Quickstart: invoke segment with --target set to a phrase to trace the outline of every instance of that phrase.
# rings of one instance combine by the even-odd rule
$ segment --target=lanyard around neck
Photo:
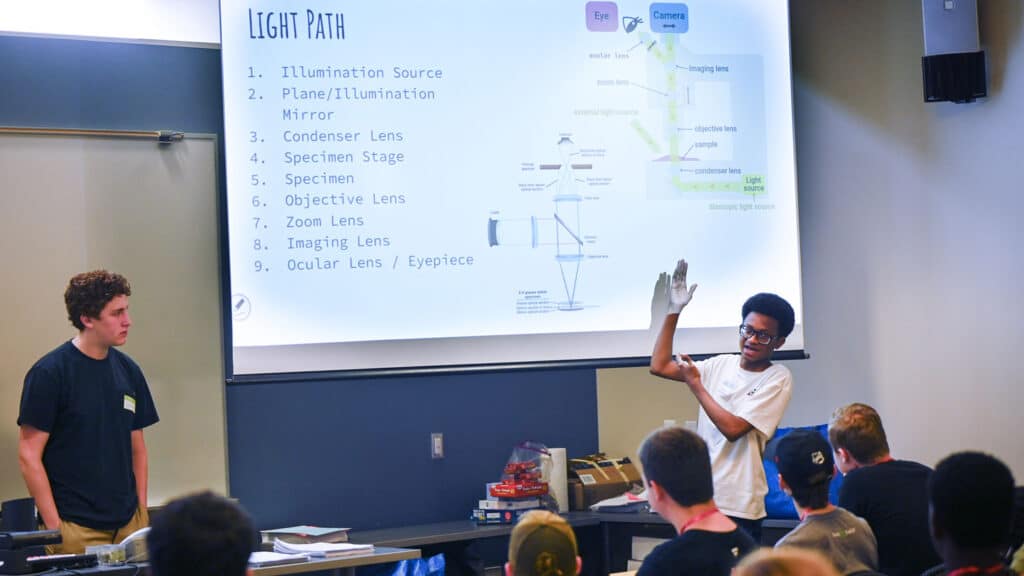
[[[971,565],[958,568],[952,571],[948,572],[946,576],[963,576],[967,574],[995,574],[1004,568],[1003,563],[998,563],[985,568]]]
[[[684,523],[679,532],[681,534],[687,531],[691,527],[698,522],[710,516],[719,511],[717,507],[712,507],[712,508],[698,515],[691,518],[686,522]]]

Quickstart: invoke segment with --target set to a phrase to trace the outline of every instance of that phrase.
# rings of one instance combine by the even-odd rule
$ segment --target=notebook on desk
[[[342,542],[347,542],[349,528],[321,527],[306,525],[299,525],[290,527],[261,531],[262,543],[273,543],[276,539],[291,543]]]
[[[248,561],[249,567],[266,567],[306,562],[310,561],[306,554],[288,554],[275,552],[257,551],[251,554]]]
[[[323,543],[295,544],[284,542],[279,540],[274,542],[274,551],[279,553],[300,554],[306,554],[315,558],[325,558],[368,553],[372,552],[375,547],[371,544],[333,543]]]

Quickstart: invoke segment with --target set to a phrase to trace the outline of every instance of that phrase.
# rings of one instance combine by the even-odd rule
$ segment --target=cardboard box
[[[635,465],[627,458],[605,458],[603,454],[598,454],[576,459],[572,459],[568,462],[569,472],[568,484],[571,510],[588,510],[589,506],[602,500],[620,495],[636,486],[642,486],[642,477]]]

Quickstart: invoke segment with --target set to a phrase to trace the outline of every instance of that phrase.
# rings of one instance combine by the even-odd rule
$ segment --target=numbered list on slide
[[[410,110],[429,117],[434,106],[445,97],[445,70],[440,66],[413,66],[403,62],[370,63],[350,62],[336,44],[346,40],[345,16],[340,12],[303,11],[267,13],[249,9],[249,42],[266,43],[265,51],[247,51],[249,60],[224,73],[238,75],[244,94],[226,94],[229,106],[242,106],[248,123],[233,128],[245,131],[246,150],[230,150],[236,164],[244,157],[249,213],[244,220],[232,214],[233,225],[249,228],[248,271],[256,276],[301,276],[305,273],[472,266],[473,257],[454,254],[421,255],[400,243],[393,233],[397,222],[417,209],[417,199],[405,187],[389,185],[400,181],[429,136],[399,120],[381,122],[382,118],[403,118]],[[302,50],[285,51],[288,41],[306,41]],[[282,42],[282,56],[266,58],[264,52],[273,53]]]

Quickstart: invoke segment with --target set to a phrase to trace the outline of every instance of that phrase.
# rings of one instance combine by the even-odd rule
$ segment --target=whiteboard
[[[28,496],[17,462],[17,415],[24,374],[37,359],[77,333],[67,319],[62,295],[70,277],[76,273],[102,267],[125,275],[133,285],[130,305],[134,324],[123,350],[137,361],[147,377],[161,421],[145,431],[149,452],[149,504],[158,504],[183,492],[206,488],[226,493],[227,479],[217,191],[217,139],[211,135],[190,135],[180,142],[161,145],[152,140],[105,137],[0,134],[0,247],[4,282],[0,282],[0,298],[5,304],[4,322],[0,323],[0,421],[0,500]]]

